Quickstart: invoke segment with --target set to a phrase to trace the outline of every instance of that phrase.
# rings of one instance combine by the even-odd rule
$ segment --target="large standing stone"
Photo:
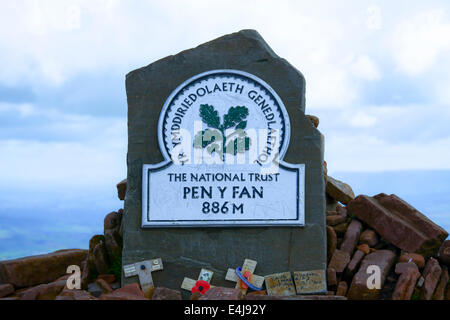
[[[348,211],[377,231],[379,235],[399,248],[408,252],[414,252],[429,256],[437,253],[442,243],[448,235],[446,231],[434,223],[410,205],[395,195],[387,195],[382,193],[373,197],[369,197],[364,195],[359,196],[349,203],[347,207]]]
[[[49,254],[33,256],[0,262],[0,284],[4,283],[8,283],[13,285],[17,288],[29,287],[44,283],[49,283],[66,274],[67,267],[71,265],[76,265],[80,266],[82,262],[87,256],[87,250],[72,249],[70,250],[61,250]]]
[[[353,279],[347,295],[348,298],[354,300],[373,300],[378,299],[380,291],[384,284],[387,275],[395,259],[395,254],[389,250],[380,250],[366,256],[362,262],[359,270],[356,274]],[[367,283],[368,278],[372,275],[373,271],[368,273],[368,268],[371,266],[377,266],[380,270],[380,289],[374,288],[369,289]]]
[[[245,30],[240,32],[224,36],[189,50],[159,60],[146,67],[131,72],[125,77],[128,103],[128,147],[127,162],[128,166],[124,232],[123,265],[160,257],[164,262],[164,271],[153,274],[154,282],[172,289],[178,289],[186,274],[196,274],[204,267],[215,271],[214,283],[218,286],[230,285],[224,279],[226,270],[230,267],[237,268],[247,258],[258,261],[257,273],[262,275],[290,271],[326,269],[325,186],[323,175],[323,137],[305,115],[305,81],[301,73],[283,59],[277,56],[256,31]],[[305,227],[287,227],[187,228],[160,228],[142,229],[142,164],[157,164],[164,160],[158,144],[158,119],[166,99],[178,86],[191,77],[204,72],[219,69],[233,69],[250,73],[265,81],[281,98],[288,112],[291,124],[291,132],[289,146],[283,160],[293,164],[305,164]],[[129,283],[137,280],[123,277],[121,282]]]

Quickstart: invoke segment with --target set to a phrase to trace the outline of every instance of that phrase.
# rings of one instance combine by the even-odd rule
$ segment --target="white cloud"
[[[327,140],[327,161],[331,173],[337,171],[354,171],[367,172],[393,170],[432,170],[437,168],[444,169],[450,169],[450,164],[448,160],[450,157],[450,138],[439,139],[431,141],[394,143],[389,141],[383,141],[367,135],[342,135],[329,136]]]
[[[377,122],[377,118],[360,111],[358,111],[352,116],[351,117],[349,122],[351,126],[358,128],[371,127],[373,127],[376,123]]]
[[[10,112],[14,112],[18,113],[21,117],[28,117],[32,115],[36,114],[37,111],[35,107],[31,104],[26,103],[20,104],[6,103],[0,102],[0,114],[3,113]]]
[[[364,80],[372,81],[381,79],[381,73],[378,67],[374,61],[370,57],[366,55],[362,55],[356,58],[354,62],[351,66],[352,71],[355,76],[360,78]]]
[[[448,58],[450,46],[450,24],[446,12],[442,9],[430,9],[423,12],[417,13],[412,16],[403,17],[394,30],[392,38],[393,54],[396,63],[399,70],[411,76],[419,75],[436,65],[439,59],[445,54]]]
[[[47,120],[37,128],[41,133],[50,131],[51,137],[43,140],[40,139],[39,132],[33,137],[0,140],[0,149],[2,153],[0,160],[0,174],[3,183],[13,186],[21,185],[26,186],[51,185],[69,187],[76,187],[102,185],[106,181],[118,181],[126,175],[126,120],[121,118],[82,116],[61,113],[57,110],[47,109],[39,109],[31,105],[0,104],[0,113],[11,111],[27,117]],[[16,124],[26,132],[28,124],[20,125]]]

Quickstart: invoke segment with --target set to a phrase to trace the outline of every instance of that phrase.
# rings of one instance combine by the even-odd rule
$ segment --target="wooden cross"
[[[153,280],[151,273],[155,271],[163,270],[163,266],[161,258],[156,259],[143,261],[128,265],[123,267],[125,277],[138,276],[141,288],[147,298],[151,298],[154,288]]]
[[[244,275],[244,273],[249,272],[250,276],[249,282],[256,287],[262,288],[264,281],[264,277],[253,274],[256,268],[257,262],[249,259],[245,259],[243,264],[241,273]],[[237,275],[235,269],[229,268],[226,275],[226,280],[236,282],[236,287],[242,291],[244,295],[247,293],[248,287]]]
[[[202,280],[208,282],[209,284],[211,280],[214,273],[214,272],[211,271],[206,269],[201,269],[199,276],[197,280],[195,280],[185,277],[182,283],[181,288],[188,291],[192,291],[192,288],[195,287],[196,283],[198,280]],[[215,286],[211,286],[211,288],[213,287]]]

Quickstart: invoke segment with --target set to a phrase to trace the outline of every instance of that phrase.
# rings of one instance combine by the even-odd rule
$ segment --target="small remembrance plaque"
[[[313,294],[326,292],[326,287],[325,270],[313,270],[311,271],[294,271],[294,280],[296,288],[297,294],[301,295],[302,294]]]
[[[295,288],[290,272],[285,272],[283,273],[274,274],[266,276],[265,277],[266,288],[268,296],[289,296],[297,294]]]

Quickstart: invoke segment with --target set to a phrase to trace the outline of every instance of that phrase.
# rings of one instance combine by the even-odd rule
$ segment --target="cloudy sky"
[[[325,136],[329,173],[351,183],[356,193],[396,192],[450,230],[450,127],[450,3],[446,1],[238,1],[122,1],[116,0],[74,1],[29,0],[25,1],[3,1],[0,13],[0,211],[0,259],[66,247],[83,245],[93,233],[100,232],[104,215],[123,206],[116,198],[115,184],[126,176],[126,121],[127,110],[124,78],[128,72],[164,57],[213,39],[243,29],[256,29],[276,52],[300,70],[306,77],[306,112],[320,117],[320,129]]]

